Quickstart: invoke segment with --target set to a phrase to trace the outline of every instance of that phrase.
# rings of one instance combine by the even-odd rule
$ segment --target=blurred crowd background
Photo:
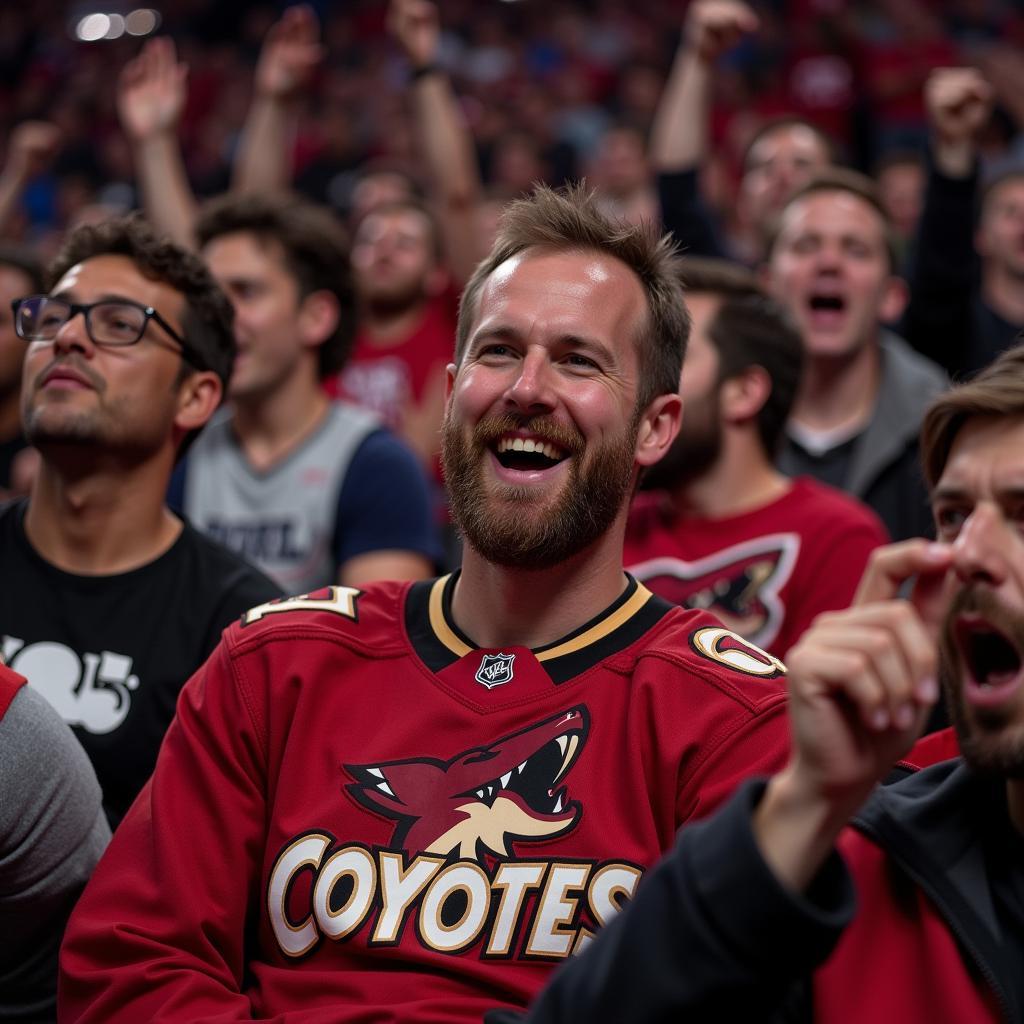
[[[922,88],[932,68],[967,63],[981,68],[996,92],[996,110],[982,142],[988,170],[1024,156],[1024,8],[1011,0],[760,0],[761,27],[723,58],[715,76],[711,159],[703,169],[702,193],[728,224],[746,141],[763,121],[784,113],[803,116],[821,126],[838,145],[843,162],[876,175],[902,233],[908,234],[919,206],[922,174],[913,164],[926,136]],[[554,183],[584,175],[592,184],[625,194],[648,176],[643,146],[628,128],[648,129],[675,52],[687,4],[681,2],[440,0],[443,57],[472,132],[487,193],[497,201],[519,194],[538,178]],[[138,205],[129,146],[118,122],[115,101],[118,72],[140,49],[137,36],[81,42],[74,27],[102,4],[5,3],[0,11],[0,138],[6,146],[14,126],[26,120],[48,120],[59,128],[59,150],[33,173],[19,213],[4,234],[51,250],[69,224]],[[343,4],[315,3],[326,48],[294,141],[294,181],[299,190],[346,213],[358,172],[374,165],[419,173],[407,98],[408,67],[387,30],[384,0],[352,0]],[[224,191],[252,89],[253,71],[262,41],[284,5],[173,0],[161,6],[155,34],[170,35],[189,69],[188,100],[181,135],[189,177],[199,197]]]

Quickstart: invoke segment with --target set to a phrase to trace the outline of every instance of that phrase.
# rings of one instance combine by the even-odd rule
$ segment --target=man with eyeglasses
[[[0,559],[7,583],[0,598],[0,656],[50,701],[73,728],[91,758],[102,787],[107,817],[115,826],[150,773],[182,685],[212,649],[224,628],[251,606],[279,595],[277,587],[252,567],[185,524],[165,507],[164,497],[174,463],[219,405],[234,356],[231,305],[196,256],[158,237],[139,219],[125,218],[74,231],[49,270],[50,291],[13,302],[14,328],[27,345],[22,378],[22,421],[26,437],[41,453],[41,466],[29,498],[0,507]]]

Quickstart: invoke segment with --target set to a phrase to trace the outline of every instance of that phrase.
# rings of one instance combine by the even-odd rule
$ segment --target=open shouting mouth
[[[1015,696],[1024,681],[1024,657],[1016,641],[981,615],[974,613],[964,613],[955,620],[954,636],[965,670],[964,698],[971,705],[987,708],[1000,706]]]

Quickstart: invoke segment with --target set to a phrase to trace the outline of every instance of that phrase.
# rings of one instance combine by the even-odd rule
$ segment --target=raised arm
[[[407,55],[412,74],[411,97],[419,142],[429,174],[430,192],[440,222],[449,268],[459,285],[466,281],[482,256],[478,218],[481,191],[478,168],[472,139],[447,76],[437,63],[440,29],[437,7],[428,0],[393,0],[389,13],[389,27]]]
[[[291,157],[300,99],[324,53],[320,40],[319,23],[311,7],[303,5],[288,8],[269,31],[262,47],[255,74],[253,98],[243,130],[234,166],[232,190],[248,193],[275,191],[289,188],[292,176]]]
[[[60,131],[55,125],[41,121],[26,121],[16,126],[10,134],[5,162],[0,172],[0,238],[9,233],[15,210],[29,181],[47,166],[57,151],[60,141]]]
[[[122,126],[130,141],[144,210],[154,226],[180,244],[190,248],[195,246],[194,230],[196,203],[185,169],[178,137],[178,128],[186,100],[187,66],[178,62],[174,42],[164,36],[147,41],[139,55],[124,67],[118,84],[117,105]]]
[[[758,30],[759,20],[753,10],[740,0],[697,0],[689,6],[682,36],[668,80],[653,121],[650,150],[652,164],[657,172],[673,172],[697,168],[705,161],[708,153],[708,127],[714,66],[718,58],[738,42],[743,35]]]
[[[925,96],[931,138],[929,171],[924,202],[908,274],[910,296],[900,331],[913,346],[954,374],[964,368],[972,327],[971,306],[976,280],[976,259],[974,247],[975,208],[978,180],[977,138],[992,110],[992,89],[982,75],[974,68],[947,68],[934,71],[926,83]]]

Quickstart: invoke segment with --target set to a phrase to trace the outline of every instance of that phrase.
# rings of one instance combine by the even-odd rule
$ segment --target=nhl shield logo
[[[485,653],[475,675],[475,679],[487,689],[491,689],[509,682],[513,679],[513,663],[515,659],[515,654],[499,653],[495,655]]]

